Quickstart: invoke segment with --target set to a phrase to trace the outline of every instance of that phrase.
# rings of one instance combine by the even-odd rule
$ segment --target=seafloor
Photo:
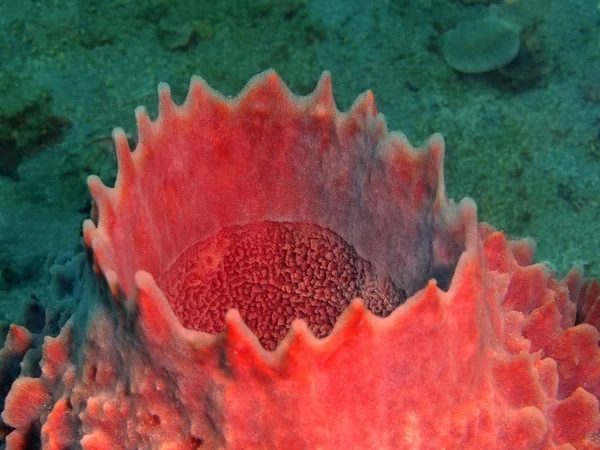
[[[345,110],[359,93],[370,88],[391,129],[403,131],[416,146],[437,130],[446,136],[446,185],[451,198],[471,197],[477,201],[480,218],[515,236],[529,236],[537,240],[539,260],[547,261],[562,275],[573,263],[582,266],[588,276],[599,277],[600,205],[600,5],[594,0],[521,0],[506,2],[446,0],[385,0],[373,3],[362,0],[258,0],[252,1],[88,0],[0,1],[0,318],[13,319],[23,298],[45,300],[49,266],[60,253],[79,248],[81,223],[89,215],[90,199],[85,182],[87,175],[97,173],[108,184],[115,178],[115,165],[109,131],[120,125],[135,139],[133,108],[142,103],[155,113],[157,82],[168,81],[178,102],[184,99],[191,74],[197,74],[226,94],[236,94],[252,75],[273,67],[297,94],[311,92],[322,70],[331,70],[338,107]],[[463,74],[450,67],[442,52],[442,35],[460,23],[488,17],[499,17],[520,29],[520,53],[509,65],[481,74]]]

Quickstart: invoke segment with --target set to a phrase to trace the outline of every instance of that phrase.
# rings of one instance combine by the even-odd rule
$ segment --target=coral
[[[513,60],[519,52],[520,44],[520,32],[519,28],[505,19],[495,16],[491,16],[475,21],[464,22],[442,35],[442,49],[443,55],[448,65],[459,72],[470,73],[484,73],[505,66]]]
[[[211,90],[201,79],[193,78],[185,105],[174,106],[166,85],[159,86],[160,114],[153,123],[142,108],[136,111],[140,140],[132,153],[123,130],[114,131],[119,170],[114,189],[105,186],[93,175],[88,182],[95,204],[92,218],[84,223],[85,253],[53,267],[53,303],[47,308],[45,328],[37,333],[12,324],[0,354],[0,385],[7,393],[2,414],[7,448],[160,449],[303,449],[307,448],[416,449],[598,449],[600,366],[597,282],[584,282],[576,269],[559,282],[544,264],[534,264],[534,245],[530,240],[510,241],[502,233],[477,220],[475,203],[468,198],[456,204],[446,197],[443,180],[444,140],[435,134],[422,149],[414,149],[400,133],[388,132],[370,91],[358,98],[347,114],[336,110],[327,73],[309,97],[295,97],[272,71],[255,77],[238,97],[230,100]]]

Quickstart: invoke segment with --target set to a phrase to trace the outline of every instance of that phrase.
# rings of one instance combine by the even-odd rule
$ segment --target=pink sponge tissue
[[[329,74],[324,73],[312,95],[296,97],[272,70],[255,76],[236,98],[226,98],[195,77],[183,106],[173,104],[167,84],[159,85],[160,115],[153,122],[142,107],[136,110],[140,141],[132,152],[122,129],[114,132],[119,171],[112,189],[93,176],[87,181],[95,203],[93,217],[82,226],[86,253],[75,258],[71,309],[58,320],[58,306],[47,308],[47,324],[60,323],[55,332],[34,333],[13,324],[0,352],[0,385],[6,390],[0,432],[8,449],[303,449],[600,449],[599,283],[584,280],[577,269],[559,281],[545,265],[534,263],[534,243],[529,240],[512,241],[487,224],[478,222],[475,203],[467,198],[456,204],[447,198],[443,178],[444,141],[440,134],[432,136],[423,148],[414,149],[402,133],[389,132],[370,91],[360,96],[347,113],[336,110]],[[41,351],[37,360],[26,355]]]

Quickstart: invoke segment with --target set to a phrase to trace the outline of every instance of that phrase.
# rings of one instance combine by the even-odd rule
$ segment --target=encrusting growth
[[[389,315],[405,298],[389,279],[379,279],[368,262],[361,259],[351,248],[332,232],[311,224],[264,222],[221,230],[215,237],[189,247],[157,281],[167,297],[174,312],[184,327],[216,334],[225,328],[225,313],[233,307],[238,310],[242,318],[266,349],[273,350],[286,335],[293,319],[304,319],[314,336],[323,337],[330,333],[337,318],[355,296],[363,298],[369,310],[382,317]]]

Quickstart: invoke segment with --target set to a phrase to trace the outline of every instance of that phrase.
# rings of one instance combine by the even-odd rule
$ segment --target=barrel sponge
[[[545,264],[535,264],[532,240],[511,240],[490,225],[478,222],[476,204],[468,198],[456,203],[447,197],[443,175],[444,139],[435,133],[422,148],[414,148],[402,133],[389,132],[370,91],[360,96],[347,113],[336,109],[329,74],[325,72],[312,94],[295,96],[273,70],[255,76],[236,98],[226,97],[195,76],[184,105],[173,103],[168,85],[159,84],[159,114],[154,122],[143,108],[136,109],[139,140],[132,151],[123,129],[114,130],[118,172],[114,187],[105,186],[96,175],[87,179],[95,207],[83,226],[84,253],[54,262],[44,328],[12,325],[0,350],[0,447],[9,450],[145,450],[396,449],[577,450],[600,448],[600,284],[584,281],[578,269],[559,281]]]
[[[497,69],[509,63],[517,56],[520,46],[520,32],[519,27],[500,17],[491,16],[475,21],[463,22],[443,35],[442,49],[445,60],[455,70],[465,73],[482,73]]]

